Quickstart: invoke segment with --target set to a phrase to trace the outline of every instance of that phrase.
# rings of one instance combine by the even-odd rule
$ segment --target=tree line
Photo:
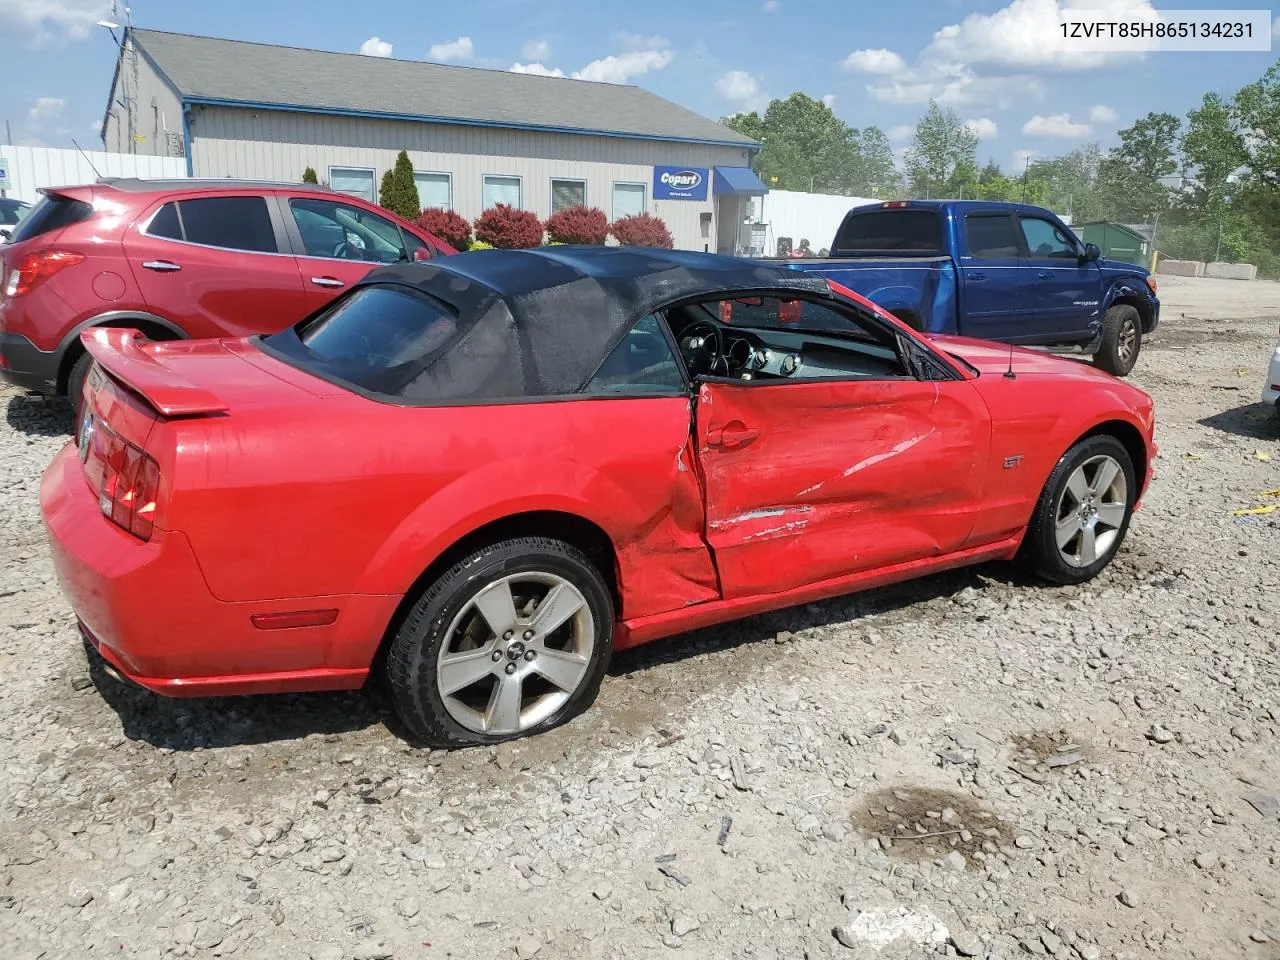
[[[766,110],[727,117],[723,123],[763,144],[753,166],[770,188],[881,198],[955,198],[1027,202],[1048,207],[1078,223],[1102,219],[1154,229],[1156,247],[1168,257],[1256,262],[1265,275],[1280,273],[1280,60],[1258,79],[1229,96],[1210,92],[1182,118],[1170,113],[1150,113],[1119,132],[1117,146],[1105,150],[1094,142],[1055,157],[1032,158],[1022,170],[1005,171],[995,160],[977,165],[978,136],[952,110],[931,102],[918,123],[899,168],[887,135],[877,127],[853,128],[836,117],[827,104],[799,92],[771,101]]]

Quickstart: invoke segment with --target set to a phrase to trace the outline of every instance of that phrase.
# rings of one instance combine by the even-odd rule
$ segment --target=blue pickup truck
[[[853,208],[844,218],[827,257],[789,260],[792,269],[819,274],[872,300],[913,327],[928,333],[953,334],[1090,355],[1097,366],[1119,377],[1128,374],[1136,362],[1144,335],[1155,330],[1160,316],[1155,280],[1144,267],[1101,258],[1097,246],[1083,243],[1049,210],[1022,204],[973,201],[894,201]]]

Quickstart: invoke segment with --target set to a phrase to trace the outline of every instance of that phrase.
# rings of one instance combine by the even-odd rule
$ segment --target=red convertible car
[[[566,247],[484,252],[380,269],[297,326],[260,338],[153,343],[126,329],[94,329],[83,338],[96,363],[89,377],[82,430],[47,470],[40,493],[58,575],[87,639],[119,674],[166,696],[347,689],[384,674],[398,713],[412,734],[433,745],[491,743],[548,729],[591,704],[613,651],[705,625],[982,561],[1019,557],[1049,582],[1070,583],[1093,578],[1118,551],[1154,460],[1152,400],[1134,387],[1080,363],[984,342],[922,337],[855,294],[785,269],[691,252]]]

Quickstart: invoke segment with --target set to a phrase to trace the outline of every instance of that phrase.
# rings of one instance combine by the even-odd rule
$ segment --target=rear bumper
[[[42,351],[23,335],[0,331],[0,379],[21,389],[33,391],[52,396],[56,393],[59,363],[59,353]]]
[[[159,695],[182,697],[351,689],[362,686],[379,641],[399,598],[361,596],[315,597],[228,603],[212,597],[186,536],[177,532],[157,530],[150,541],[141,542],[103,517],[83,474],[74,446],[68,444],[49,466],[41,484],[40,499],[56,574],[86,638],[120,674]],[[251,616],[320,609],[338,609],[336,621],[324,626],[263,630],[252,625]]]

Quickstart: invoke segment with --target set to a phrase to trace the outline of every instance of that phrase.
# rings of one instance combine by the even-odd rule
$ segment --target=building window
[[[329,187],[336,191],[364,199],[372,203],[376,202],[375,187],[375,171],[371,168],[355,168],[330,166],[329,171]]]
[[[642,183],[613,183],[613,210],[612,219],[615,221],[624,217],[636,215],[645,212],[646,206],[646,186]]]
[[[421,209],[436,208],[448,210],[452,209],[451,175],[447,173],[420,173],[415,171],[414,178],[419,197],[419,205]]]
[[[554,214],[573,207],[586,205],[586,182],[582,180],[560,179],[551,179],[551,213]]]
[[[522,178],[509,176],[483,176],[483,209],[487,210],[500,203],[509,205],[518,209],[522,207]]]

